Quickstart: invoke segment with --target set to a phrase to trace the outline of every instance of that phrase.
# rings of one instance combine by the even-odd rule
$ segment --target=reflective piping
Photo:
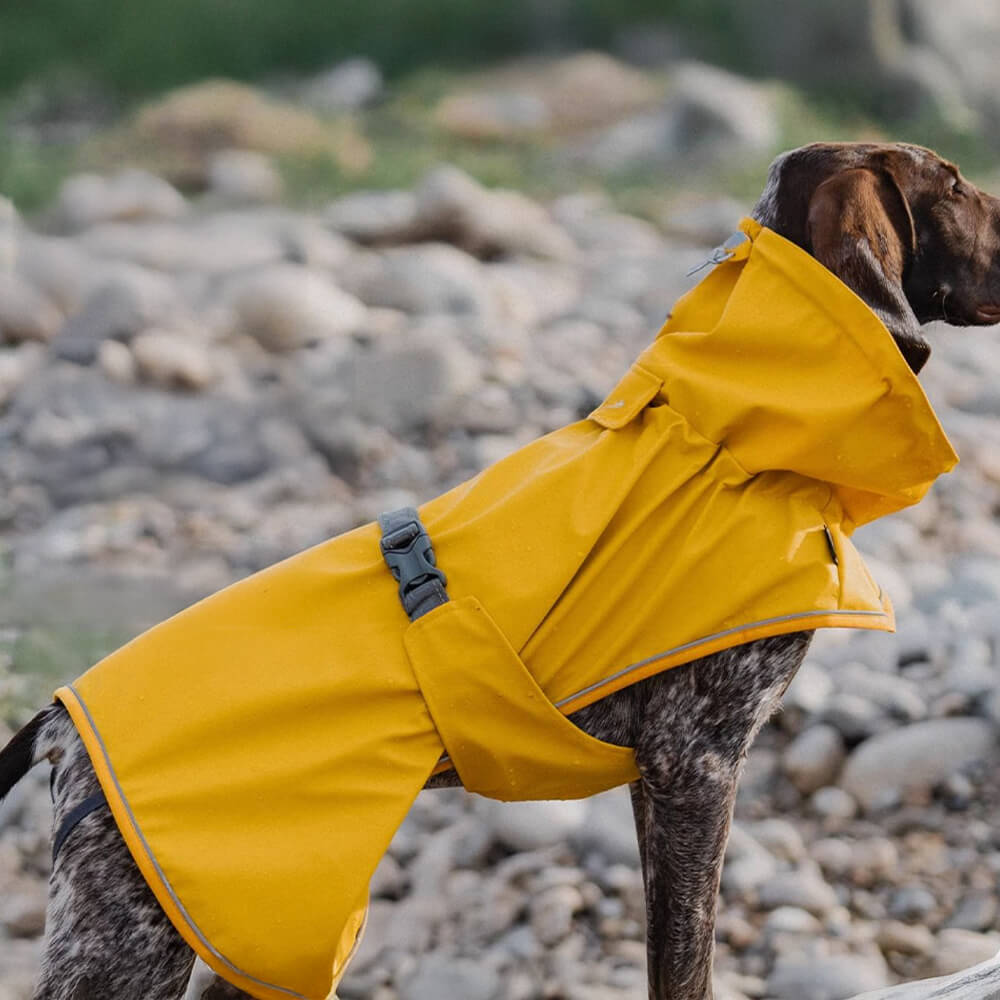
[[[155,871],[161,883],[191,931],[198,939],[206,950],[222,964],[246,980],[266,988],[300,1000],[309,1000],[305,996],[283,987],[268,983],[242,971],[217,950],[208,940],[189,915],[161,868],[137,822],[116,775],[105,745],[86,704],[73,686],[67,685],[86,718],[92,734],[104,757],[105,765],[114,784],[118,800],[122,805],[128,817],[134,833],[145,851],[148,861]]]
[[[554,703],[557,708],[589,694],[633,672],[658,661],[736,633],[801,619],[841,615],[846,616],[859,616],[886,617],[885,611],[863,610],[825,610],[790,614],[744,624],[696,639],[638,661]]]

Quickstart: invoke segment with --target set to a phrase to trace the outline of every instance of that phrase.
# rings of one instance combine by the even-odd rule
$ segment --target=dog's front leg
[[[650,1000],[711,1000],[716,902],[739,770],[709,754],[689,761],[688,766],[668,772],[654,764],[639,764],[644,778],[632,792],[642,862],[647,914],[647,952]]]
[[[811,634],[799,633],[758,641],[709,656],[636,685],[636,697],[644,715],[634,743],[641,780],[632,789],[647,904],[647,951],[651,1000],[711,1000],[716,900],[740,771],[755,734],[771,713],[805,655]]]

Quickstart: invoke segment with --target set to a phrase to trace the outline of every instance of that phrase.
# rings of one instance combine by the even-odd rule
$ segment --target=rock
[[[143,329],[155,322],[169,321],[176,308],[174,291],[168,279],[136,269],[96,289],[87,299],[81,311],[71,316],[52,343],[54,356],[83,365],[90,365],[96,361],[100,344],[107,339],[128,342]]]
[[[94,289],[95,275],[94,261],[80,246],[77,240],[26,233],[17,245],[17,272],[67,315],[80,308],[85,298]]]
[[[997,955],[1000,950],[1000,933],[978,933],[973,931],[955,928],[945,928],[937,934],[936,947],[933,958],[934,962],[934,975],[949,975],[986,961]]]
[[[51,340],[63,323],[63,316],[60,310],[35,287],[21,276],[0,271],[0,342],[16,343],[26,341],[38,341],[45,342]]]
[[[889,897],[888,910],[890,916],[898,920],[909,922],[920,922],[937,908],[937,902],[933,894],[927,889],[921,886],[904,886],[893,890]]]
[[[258,152],[246,150],[222,150],[211,157],[208,164],[208,183],[210,191],[225,201],[239,203],[269,202],[278,200],[282,196],[284,185],[280,175],[269,158]]]
[[[157,271],[198,276],[202,279],[229,272],[239,272],[281,259],[285,256],[285,249],[258,217],[245,213],[220,213],[204,217],[185,225],[152,222],[130,223],[105,223],[92,227],[75,241],[93,257],[115,262],[126,261]],[[103,280],[107,281],[107,271],[114,271],[116,264],[107,264]]]
[[[722,874],[722,890],[727,895],[732,895],[742,899],[751,896],[768,880],[776,875],[778,869],[777,862],[773,855],[765,848],[740,824],[733,825],[727,846],[725,861]]]
[[[501,985],[497,973],[484,962],[458,958],[451,958],[441,954],[430,954],[421,959],[414,973],[399,984],[399,1000],[441,1000],[445,998],[468,1000],[493,1000]]]
[[[869,887],[881,882],[893,883],[898,876],[899,860],[899,851],[893,841],[882,837],[874,837],[869,839],[856,841],[853,847],[849,870],[852,882],[855,886]]]
[[[479,257],[521,253],[559,259],[571,259],[576,249],[569,237],[552,219],[546,210],[526,196],[514,191],[485,189],[464,172],[453,166],[443,166],[429,172],[416,191],[416,228],[424,239],[446,240]]]
[[[455,136],[472,141],[513,139],[545,129],[552,120],[546,101],[534,94],[512,91],[491,91],[482,93],[465,93],[446,96],[435,109],[434,120],[438,127]]]
[[[840,837],[827,837],[813,842],[810,846],[810,857],[821,867],[825,874],[835,881],[840,881],[845,878],[853,865],[854,845],[849,841]]]
[[[351,291],[369,306],[397,309],[413,314],[440,314],[489,319],[494,307],[481,265],[476,259],[452,246],[430,243],[409,247],[392,248],[371,259],[366,267],[345,281]]]
[[[782,767],[798,790],[804,795],[810,794],[819,788],[833,783],[846,757],[844,742],[839,732],[831,725],[821,724],[806,729],[783,752]]]
[[[368,58],[352,58],[339,63],[309,80],[302,89],[302,98],[307,105],[324,114],[331,114],[362,109],[378,100],[383,91],[383,78],[379,67]]]
[[[69,231],[78,231],[102,222],[177,218],[187,212],[187,204],[182,195],[165,180],[144,170],[129,168],[107,177],[96,174],[81,174],[70,177],[61,186],[54,211],[60,224]]]
[[[361,419],[395,431],[448,420],[462,399],[479,385],[479,364],[471,354],[448,336],[447,331],[422,333],[415,331],[406,339],[380,341],[367,350],[355,352],[338,371],[338,378],[348,389],[349,413]]]
[[[854,797],[842,789],[835,786],[828,786],[816,790],[810,799],[810,807],[816,815],[829,822],[836,823],[850,821],[857,813],[858,807]]]
[[[882,923],[879,928],[876,941],[883,951],[923,957],[931,954],[935,948],[935,940],[933,934],[924,926],[907,924],[894,920]]]
[[[955,910],[947,921],[947,927],[973,931],[986,931],[995,926],[998,913],[998,898],[993,892],[979,891],[963,896]]]
[[[881,707],[869,698],[849,690],[842,690],[831,696],[823,713],[823,719],[841,733],[846,742],[856,743],[883,731],[889,726]]]
[[[324,212],[324,221],[336,231],[359,242],[375,245],[396,244],[411,241],[417,237],[417,200],[413,192],[398,190],[380,191],[357,191],[346,195],[331,203]]]
[[[769,913],[763,925],[764,933],[770,936],[788,934],[818,935],[822,933],[822,926],[818,919],[805,909],[793,906],[780,906]]]
[[[359,328],[365,317],[365,307],[353,296],[339,288],[320,274],[303,267],[289,264],[275,264],[234,279],[227,291],[226,298],[242,331],[253,337],[271,352],[283,352],[298,349],[316,341],[344,336]]]
[[[786,710],[795,708],[807,715],[815,715],[822,712],[834,691],[834,685],[827,669],[814,660],[807,657],[790,684],[784,696],[783,703]]]
[[[592,851],[612,863],[620,863],[634,868],[638,866],[638,847],[629,796],[625,789],[621,788],[603,793],[586,800],[584,820],[573,833],[573,842],[578,850],[586,852]]]
[[[563,131],[586,129],[614,121],[654,100],[658,91],[647,76],[604,54],[593,52],[585,52],[563,59],[554,66],[547,88],[546,99],[554,128]]]
[[[927,704],[918,684],[893,672],[873,669],[866,664],[848,662],[838,671],[837,682],[844,692],[853,697],[860,697],[875,705],[885,715],[908,722],[919,721],[927,717]],[[895,663],[888,669],[895,670]],[[850,651],[855,652],[854,643]]]
[[[755,822],[751,828],[752,836],[766,850],[776,857],[785,861],[796,862],[801,861],[806,855],[806,848],[800,832],[790,821],[777,817],[773,817]]]
[[[141,109],[136,124],[139,136],[164,148],[201,156],[223,149],[246,149],[273,155],[338,155],[338,132],[332,129],[310,112],[294,104],[270,97],[250,86],[229,80],[216,79],[197,83],[176,90]]]
[[[115,340],[104,340],[99,344],[97,356],[97,363],[103,373],[110,379],[121,384],[129,385],[135,382],[137,373],[135,357],[127,345]]]
[[[153,329],[143,333],[134,338],[131,345],[138,372],[145,379],[164,388],[175,388],[199,390],[206,388],[215,381],[219,373],[211,354],[204,344],[174,331]]]
[[[889,983],[889,972],[884,963],[873,958],[851,955],[806,958],[793,955],[781,955],[767,980],[766,995],[775,1000],[844,1000],[857,994],[885,986]]]
[[[56,364],[25,383],[9,403],[9,414],[19,430],[18,441],[31,457],[23,475],[26,481],[43,487],[57,505],[118,497],[124,492],[154,489],[153,471],[187,473],[221,483],[234,483],[253,478],[287,457],[287,441],[272,452],[267,443],[261,418],[250,403],[204,396],[182,396],[119,385],[109,381],[96,369]]]
[[[11,349],[0,348],[0,411],[30,375],[45,363],[44,350],[39,344],[23,344],[19,348]]]
[[[494,800],[477,800],[477,813],[493,832],[494,838],[513,851],[533,851],[563,842],[582,829],[587,811],[585,801],[579,800],[500,803]]]
[[[994,749],[995,737],[992,727],[983,720],[971,718],[949,718],[920,722],[884,733],[867,740],[855,749],[848,759],[841,778],[841,786],[866,808],[873,808],[887,794],[929,790],[953,773],[969,765],[989,758]]]
[[[781,872],[774,875],[761,885],[758,892],[760,903],[765,909],[774,909],[780,906],[788,906],[797,907],[819,916],[834,908],[838,902],[836,894],[830,885],[824,881],[819,872],[808,868],[797,871]]]
[[[552,947],[567,937],[573,928],[573,916],[585,907],[585,902],[578,888],[572,885],[557,885],[545,890],[533,898],[530,907],[530,915],[531,925],[538,940],[544,947]]]
[[[10,937],[35,938],[42,934],[45,924],[46,896],[44,885],[36,885],[24,879],[11,886],[5,886],[5,894],[3,902],[0,906],[0,924]]]

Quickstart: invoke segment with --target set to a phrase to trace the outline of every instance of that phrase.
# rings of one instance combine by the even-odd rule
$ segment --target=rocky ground
[[[99,595],[73,625],[83,646],[101,646],[107,620],[126,634],[176,605],[393,507],[433,495],[536,436],[585,414],[614,383],[689,282],[684,272],[735,226],[740,206],[708,201],[657,226],[617,212],[598,194],[568,195],[543,205],[512,191],[485,190],[456,168],[439,167],[412,190],[353,194],[313,214],[210,200],[196,207],[164,180],[139,171],[71,178],[39,230],[0,210],[0,654],[0,707],[14,725],[58,675],[78,666],[59,651],[79,645],[58,631],[74,597]],[[834,1000],[902,979],[955,971],[999,950],[1000,797],[995,750],[1000,704],[996,672],[1000,626],[1000,347],[995,331],[941,330],[923,380],[963,460],[918,508],[863,529],[857,539],[898,610],[899,634],[824,633],[752,754],[742,786],[719,906],[717,977],[719,997]],[[367,940],[341,991],[344,999],[409,1000],[638,1000],[645,997],[642,890],[626,793],[621,789],[587,802],[500,805],[453,792],[423,793],[376,876]],[[46,783],[39,772],[0,809],[0,999],[28,998],[39,951],[48,847]],[[274,181],[266,159],[234,155],[229,176],[262,189]]]

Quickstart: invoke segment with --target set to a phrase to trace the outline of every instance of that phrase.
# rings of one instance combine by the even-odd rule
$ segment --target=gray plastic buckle
[[[399,584],[399,595],[405,609],[410,613],[410,598],[416,588],[435,580],[439,582],[442,589],[447,585],[446,575],[437,567],[431,540],[414,508],[404,508],[378,517],[383,531],[380,546],[384,558],[394,578]]]

